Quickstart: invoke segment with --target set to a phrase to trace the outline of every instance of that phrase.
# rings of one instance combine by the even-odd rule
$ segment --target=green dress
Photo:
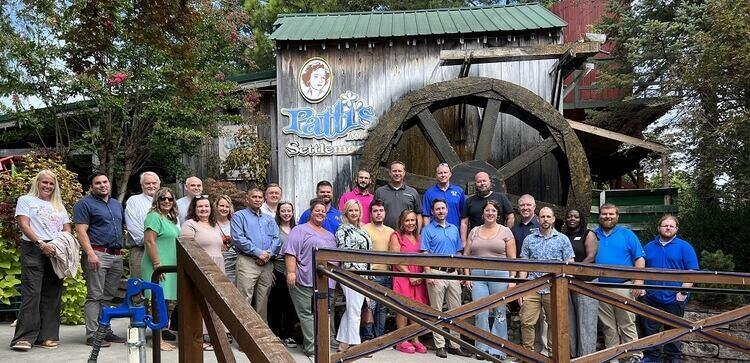
[[[172,265],[176,265],[177,261],[176,254],[176,240],[179,234],[179,229],[175,223],[156,212],[152,211],[147,214],[144,224],[144,230],[151,230],[157,233],[156,243],[159,257],[159,261],[162,266]],[[175,273],[167,273],[164,280],[159,283],[163,290],[165,299],[170,300],[177,300],[177,277]],[[142,272],[145,279],[150,281],[154,268],[147,249],[142,257]]]

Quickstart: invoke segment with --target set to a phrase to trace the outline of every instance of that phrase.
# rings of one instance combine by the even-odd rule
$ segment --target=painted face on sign
[[[327,71],[323,68],[319,68],[313,72],[310,78],[310,87],[317,91],[322,91],[328,82],[328,75]]]

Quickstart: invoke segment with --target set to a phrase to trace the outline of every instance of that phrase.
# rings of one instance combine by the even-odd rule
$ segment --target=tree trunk
[[[708,93],[701,93],[701,113],[695,117],[696,125],[696,130],[697,146],[695,150],[696,167],[696,178],[695,182],[696,192],[696,197],[701,205],[716,205],[719,201],[717,189],[715,182],[718,172],[718,161],[719,151],[717,145],[716,135],[717,125],[719,122],[719,115],[716,114],[717,104],[716,96]]]
[[[125,197],[128,187],[127,189],[129,179],[133,173],[133,163],[132,158],[128,157],[125,161],[124,169],[119,181],[118,182],[118,193],[117,198],[120,203],[124,202]]]

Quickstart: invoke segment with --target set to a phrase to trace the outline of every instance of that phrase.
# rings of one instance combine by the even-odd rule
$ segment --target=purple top
[[[336,240],[333,234],[325,230],[320,234],[306,224],[300,224],[293,228],[288,235],[287,240],[282,247],[281,254],[295,256],[297,261],[296,268],[296,275],[297,279],[296,283],[302,286],[309,287],[313,286],[313,275],[314,268],[313,251],[317,248],[337,248]],[[331,280],[330,285],[331,287],[335,286],[335,281]]]

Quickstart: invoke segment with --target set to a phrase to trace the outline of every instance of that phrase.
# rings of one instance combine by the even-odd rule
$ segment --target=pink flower
[[[125,81],[128,77],[129,76],[125,73],[115,73],[109,77],[109,79],[107,83],[110,85],[117,85]]]
[[[225,79],[225,74],[222,72],[220,72],[215,75],[215,79],[219,81],[224,81]]]

